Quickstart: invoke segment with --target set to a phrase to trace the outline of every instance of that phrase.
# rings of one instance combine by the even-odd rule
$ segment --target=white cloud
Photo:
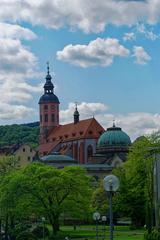
[[[97,38],[97,39],[92,41],[87,45],[72,45],[72,44],[65,46],[63,50],[57,52],[57,58],[60,60],[72,63],[73,64],[82,67],[96,66],[97,65],[104,66],[108,66],[112,64],[114,59],[114,57],[127,57],[129,54],[129,50],[119,43],[119,40],[110,38],[105,39]]]
[[[136,37],[134,32],[128,32],[130,33],[125,33],[123,37],[123,40],[126,41],[136,40]]]
[[[126,132],[131,138],[133,140],[142,135],[144,135],[152,133],[157,131],[160,130],[160,114],[155,114],[142,112],[138,112],[125,114],[115,114],[109,113],[107,112],[108,108],[109,107],[104,104],[100,103],[83,103],[85,102],[78,104],[78,108],[80,115],[80,119],[83,119],[90,118],[94,115],[95,117],[98,121],[105,129],[112,126],[114,118],[116,121],[116,125],[122,128],[122,130]],[[73,122],[74,103],[70,103],[67,109],[61,111],[60,114],[61,121],[63,124],[66,123]]]
[[[0,120],[19,119],[27,117],[28,113],[33,113],[33,109],[26,106],[27,102],[32,99],[32,94],[36,92],[41,92],[40,84],[37,85],[33,84],[34,85],[29,84],[29,79],[37,77],[37,59],[35,55],[31,52],[29,48],[22,44],[21,40],[31,40],[36,38],[36,35],[30,30],[26,28],[23,28],[17,25],[5,23],[0,23],[0,52],[1,56],[0,67],[0,94],[1,98],[0,109]]]
[[[21,1],[17,0],[1,0],[0,16],[0,20],[5,21],[23,21],[30,22],[34,25],[43,25],[47,27],[54,28],[56,29],[64,26],[68,26],[72,29],[80,29],[86,32],[98,32],[103,31],[108,24],[121,25],[126,25],[130,26],[142,21],[152,24],[159,22],[160,14],[160,0],[136,1],[100,0],[102,1],[96,0],[45,0],[25,0]]]
[[[96,115],[101,113],[102,112],[106,111],[108,108],[109,107],[101,103],[89,103],[83,102],[78,105],[78,110],[80,113],[82,119],[93,117],[96,113]],[[60,116],[62,124],[68,123],[69,122],[73,120],[73,114],[75,110],[75,103],[69,103],[68,108],[60,111]]]
[[[37,60],[34,54],[23,45],[22,45],[21,41],[17,39],[5,38],[0,38],[0,51],[1,55],[0,68],[0,73],[5,72],[8,74],[12,73],[19,73],[28,74],[28,75],[32,72],[34,67],[36,66],[36,62]]]
[[[148,63],[151,59],[150,55],[146,52],[142,46],[134,46],[133,49],[133,57],[134,57],[136,58],[135,63],[142,65],[144,65]]]
[[[11,24],[2,22],[0,22],[0,38],[4,38],[19,39],[32,40],[36,38],[36,34],[31,31],[31,30],[20,26],[15,24]]]
[[[136,30],[139,31],[137,32],[145,36],[145,38],[149,39],[150,40],[154,41],[160,38],[160,36],[159,35],[154,33],[152,29],[149,29],[148,31],[148,26],[147,28],[144,24],[140,23],[142,24],[137,24]]]
[[[23,119],[24,118],[28,117],[31,113],[34,114],[34,109],[21,105],[12,105],[1,102],[0,105],[0,120],[2,121],[4,120],[11,121],[11,123],[15,120]]]

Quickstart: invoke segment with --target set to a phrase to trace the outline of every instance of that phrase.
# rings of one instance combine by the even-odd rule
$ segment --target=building
[[[48,68],[48,73],[47,71],[46,81],[44,85],[44,93],[41,97],[39,101],[40,117],[40,136],[39,155],[42,156],[47,155],[54,152],[58,152],[63,155],[67,155],[77,160],[79,164],[86,164],[91,156],[95,153],[97,142],[99,138],[104,131],[103,127],[98,123],[94,117],[89,119],[81,120],[79,118],[79,113],[76,105],[75,110],[73,114],[73,122],[64,125],[60,125],[59,120],[59,105],[60,103],[58,97],[54,93],[54,86],[51,80],[51,76],[49,72],[49,65]]]
[[[0,156],[13,156],[17,157],[18,160],[19,158],[19,164],[21,167],[25,167],[26,166],[33,161],[34,161],[35,157],[37,152],[28,144],[13,144],[15,145],[1,147],[0,150]]]
[[[97,121],[94,117],[88,119],[80,120],[80,116],[76,104],[73,116],[73,122],[63,125],[59,124],[59,105],[60,103],[58,98],[54,92],[54,86],[52,82],[52,78],[49,72],[49,66],[48,64],[47,69],[46,81],[44,85],[44,94],[40,98],[39,103],[40,121],[39,154],[41,161],[47,164],[55,166],[59,168],[70,165],[78,165],[83,166],[87,170],[89,174],[95,176],[106,175],[107,172],[111,172],[113,167],[119,166],[122,162],[126,160],[129,146],[131,143],[129,136],[113,123],[113,127],[109,128],[105,131],[104,129]]]
[[[19,159],[19,164],[21,167],[25,167],[26,166],[30,163],[33,162],[36,155],[36,151],[28,144],[24,144],[20,146],[18,147],[20,148],[16,149],[16,151],[12,154],[15,156]]]
[[[96,153],[92,155],[91,162],[97,164],[102,164],[106,163],[110,166],[115,167],[119,166],[126,160],[129,148],[130,144],[131,146],[131,141],[129,136],[119,127],[116,127],[114,123],[113,126],[107,129],[100,137],[97,144]]]

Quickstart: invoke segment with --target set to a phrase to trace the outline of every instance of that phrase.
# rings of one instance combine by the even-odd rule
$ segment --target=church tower
[[[74,118],[74,124],[77,124],[79,121],[79,113],[77,107],[77,103],[74,104],[76,104],[75,107],[74,116],[73,114]]]
[[[46,81],[44,85],[44,93],[41,97],[39,101],[40,122],[40,143],[42,143],[46,142],[47,137],[50,130],[58,126],[59,126],[59,105],[60,103],[58,98],[54,93],[54,86],[51,80],[52,80],[52,78],[49,71],[49,63],[47,63],[47,70]]]

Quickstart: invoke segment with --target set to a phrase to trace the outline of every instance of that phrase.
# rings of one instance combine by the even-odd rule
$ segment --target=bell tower
[[[81,114],[79,114],[77,106],[77,101],[75,104],[75,109],[73,117],[74,115],[74,124],[77,124],[79,121],[79,115]]]
[[[50,74],[49,63],[47,63],[47,70],[46,81],[44,85],[44,93],[41,97],[39,101],[39,105],[40,123],[40,143],[45,143],[48,135],[49,131],[58,126],[59,126],[59,105],[60,103],[58,98],[54,93],[54,86],[51,80],[52,80],[52,78]]]

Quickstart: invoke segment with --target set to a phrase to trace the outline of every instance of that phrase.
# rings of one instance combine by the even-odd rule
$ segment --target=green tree
[[[8,188],[7,190],[8,183],[8,179],[9,179],[11,174],[15,173],[15,172],[19,167],[19,161],[16,157],[12,156],[2,156],[4,157],[0,157],[0,230],[1,228],[2,223],[3,223],[5,231],[5,238],[7,239],[8,232],[9,228],[9,224],[11,224],[13,223],[13,219],[11,211],[11,205],[13,205],[12,199],[11,198],[9,202],[8,199],[9,201],[8,197],[6,202],[6,197],[5,197],[8,193]]]
[[[132,225],[136,227],[140,227],[146,224],[149,232],[154,225],[154,203],[153,198],[154,194],[153,189],[153,173],[155,158],[155,153],[160,152],[160,137],[159,133],[157,133],[146,137],[142,137],[133,143],[131,147],[129,152],[127,161],[120,167],[113,170],[113,174],[114,174],[119,178],[120,182],[120,187],[117,193],[114,198],[114,210],[118,216],[123,217],[130,217],[132,221]],[[99,188],[95,191],[92,202],[99,208],[102,209],[105,207],[105,192],[101,184]]]
[[[120,193],[117,199],[117,208],[121,209],[123,214],[126,214],[131,217],[133,225],[137,227],[141,226],[146,224],[149,232],[154,225],[154,203],[153,198],[154,194],[153,187],[153,173],[155,158],[155,153],[159,151],[160,144],[159,137],[159,132],[148,137],[143,137],[133,143],[130,149],[127,162],[124,165],[122,169],[118,169],[114,171],[120,179],[121,184],[120,189]]]
[[[59,221],[62,214],[66,213],[71,216],[75,216],[76,212],[78,216],[87,213],[89,209],[90,197],[90,179],[82,168],[78,167],[67,167],[63,169],[57,169],[53,167],[41,164],[34,163],[21,170],[13,176],[11,178],[8,182],[8,188],[9,194],[7,194],[8,199],[12,199],[16,198],[15,209],[18,209],[19,206],[24,204],[25,209],[21,208],[21,213],[23,216],[23,212],[27,211],[26,199],[31,199],[31,206],[38,206],[35,208],[31,211],[37,214],[40,210],[47,219],[51,225],[55,235],[59,230]]]

